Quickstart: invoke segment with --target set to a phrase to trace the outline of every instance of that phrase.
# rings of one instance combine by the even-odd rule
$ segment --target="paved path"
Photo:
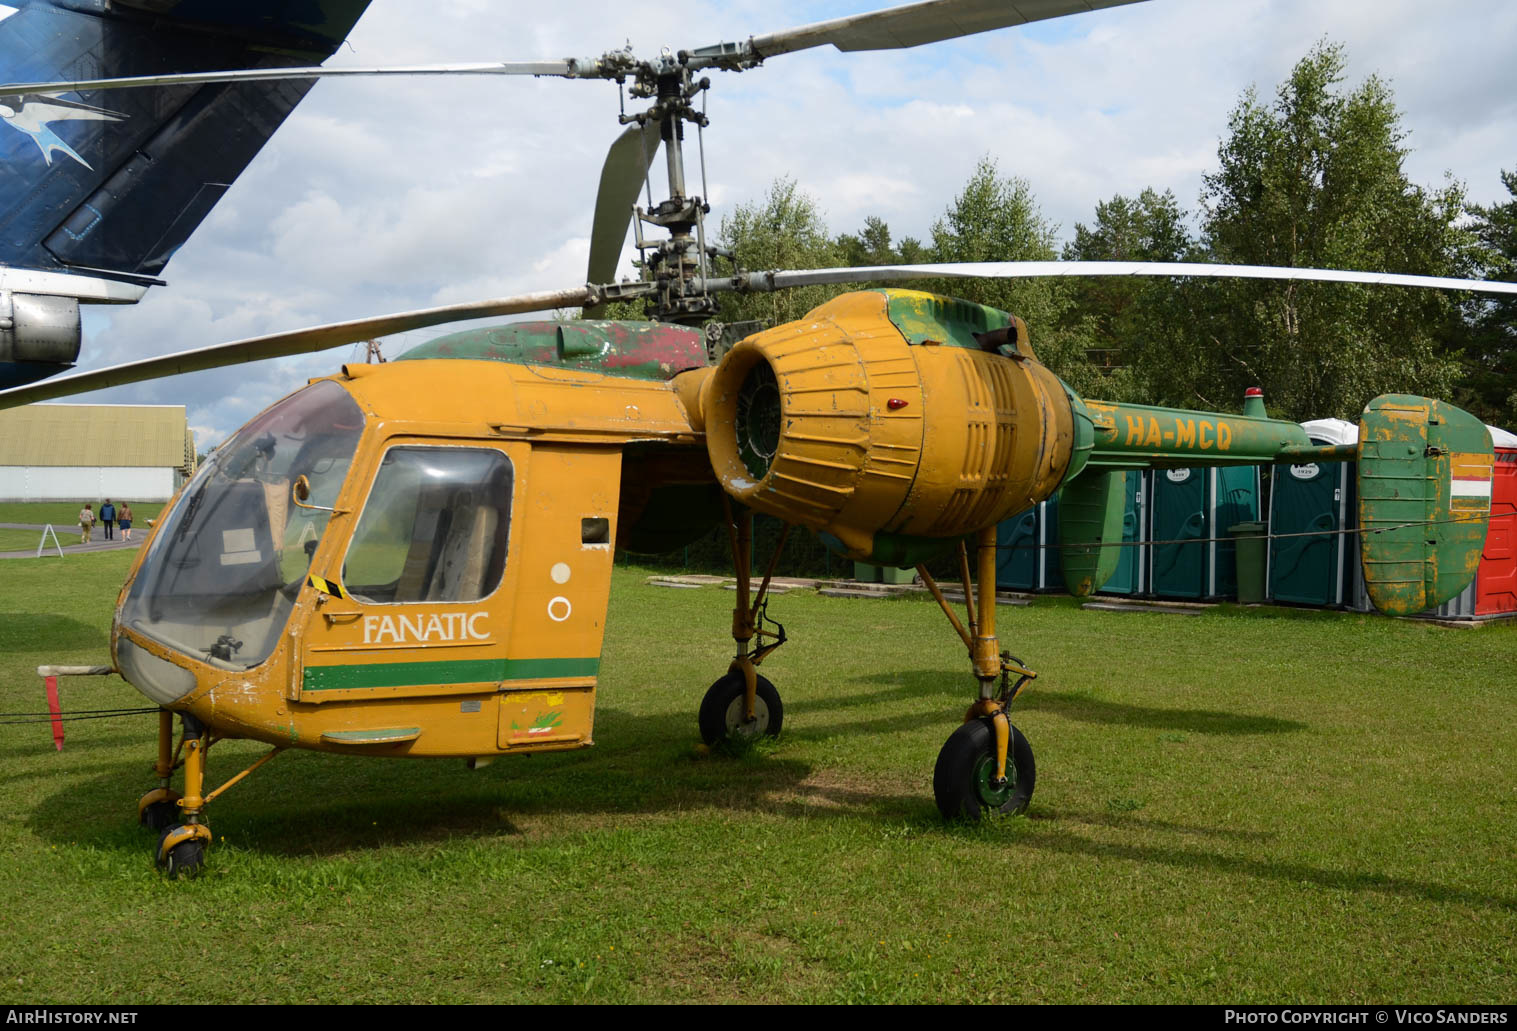
[[[114,539],[108,541],[103,539],[103,530],[97,522],[90,544],[80,544],[80,533],[77,523],[64,526],[53,525],[65,555],[76,553],[137,548],[148,531],[146,527],[139,528],[134,525],[133,539],[129,542],[122,539],[120,530],[116,529]],[[40,542],[45,524],[14,523],[0,522],[0,529],[26,530],[35,531]],[[35,542],[29,549],[22,551],[0,552],[0,559],[15,558],[36,558],[37,550]],[[50,537],[42,557],[59,557]]]

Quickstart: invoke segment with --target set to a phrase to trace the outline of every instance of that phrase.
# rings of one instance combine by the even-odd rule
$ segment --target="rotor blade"
[[[612,282],[638,195],[660,143],[660,122],[651,120],[643,126],[632,125],[611,145],[602,169],[594,216],[586,281],[595,285]]]
[[[939,278],[997,278],[1002,279],[1118,276],[1239,278],[1351,283],[1432,288],[1495,294],[1517,294],[1517,283],[1386,273],[1287,267],[1193,263],[1048,261],[928,264],[746,273],[725,279],[707,280],[703,287],[712,291],[764,292],[811,285],[885,282]]]
[[[355,68],[289,67],[194,73],[183,73],[103,79],[17,84],[0,84],[0,99],[28,94],[54,94],[73,91],[108,90],[124,88],[364,76],[473,75],[517,75],[583,77],[596,77],[600,61],[565,59],[560,61],[426,65]]]
[[[583,306],[594,298],[592,290],[583,287],[511,297],[405,312],[283,332],[146,359],[102,369],[68,375],[0,392],[0,409],[116,386],[261,360],[323,350],[381,336],[462,320]]]
[[[1022,24],[1131,3],[1140,0],[926,0],[922,2],[827,21],[752,37],[746,45],[761,59],[829,44],[844,52],[905,48]],[[733,56],[732,47],[719,44],[690,52],[696,58],[718,59]]]

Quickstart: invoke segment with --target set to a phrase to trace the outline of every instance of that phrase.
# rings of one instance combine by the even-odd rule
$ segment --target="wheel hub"
[[[756,738],[763,735],[767,730],[769,722],[769,708],[762,698],[755,698],[754,711],[754,718],[751,722],[745,719],[744,698],[740,695],[729,704],[726,714],[726,726],[730,736],[736,736],[746,738]]]
[[[974,772],[974,784],[980,801],[986,806],[998,809],[1009,802],[1016,785],[1016,773],[1013,763],[1007,762],[1006,777],[997,782],[995,775],[995,760],[993,755],[985,755],[980,758],[976,764]]]

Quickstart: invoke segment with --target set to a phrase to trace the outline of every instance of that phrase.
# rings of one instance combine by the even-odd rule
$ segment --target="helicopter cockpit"
[[[290,396],[247,425],[205,461],[156,534],[119,612],[119,625],[189,657],[228,670],[245,670],[264,662],[273,651],[293,607],[354,456],[364,425],[364,416],[348,392],[334,382],[322,380]],[[132,683],[165,703],[181,695],[175,685],[184,678],[122,636],[117,658]],[[310,484],[307,504],[294,504],[291,487],[301,475]]]

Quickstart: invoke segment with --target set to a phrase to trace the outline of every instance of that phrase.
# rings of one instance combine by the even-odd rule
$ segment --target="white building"
[[[195,444],[184,406],[36,404],[0,412],[0,502],[128,500],[132,502],[167,501],[195,468]]]

